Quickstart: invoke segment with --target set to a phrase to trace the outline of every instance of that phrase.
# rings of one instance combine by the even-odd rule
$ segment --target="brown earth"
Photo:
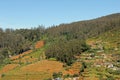
[[[12,70],[18,66],[20,65],[18,64],[9,64],[5,66],[4,66],[0,72],[0,73],[4,73],[9,71]]]
[[[16,63],[20,63],[18,62],[25,63],[30,63],[34,62],[38,60],[37,58],[32,58],[29,56],[25,56],[20,59],[17,59],[12,62]]]
[[[63,69],[63,64],[57,61],[53,61],[44,60],[37,62],[38,63],[31,64],[27,66],[22,67],[21,70],[25,71],[36,72],[36,71],[39,72],[47,72],[51,73],[56,72],[61,72]]]
[[[94,40],[87,40],[86,43],[92,47],[90,48],[96,48],[96,41]]]
[[[32,52],[32,50],[28,50],[28,51],[22,53],[18,55],[10,57],[11,60],[15,60],[28,54]]]
[[[69,75],[79,74],[80,70],[80,69],[82,66],[83,65],[79,62],[74,62],[76,63],[72,64],[72,66],[67,70],[63,72],[64,75],[71,74]]]
[[[38,41],[35,45],[36,50],[37,49],[40,48],[44,46],[44,41]]]

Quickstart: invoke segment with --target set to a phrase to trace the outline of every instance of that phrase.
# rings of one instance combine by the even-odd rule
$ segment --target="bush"
[[[120,70],[115,70],[107,69],[107,70],[110,74],[119,75],[120,75]]]
[[[60,77],[62,77],[63,73],[62,75],[62,72],[55,73],[55,71],[52,76],[53,76],[54,79]]]
[[[47,58],[47,59],[52,58],[54,58],[62,62],[68,64],[66,65],[70,65],[76,61],[76,59],[75,55],[80,55],[81,53],[86,51],[89,50],[89,46],[84,42],[86,41],[74,39],[69,41],[64,40],[66,41],[62,40],[64,41],[55,42],[48,47],[45,52],[45,54]]]
[[[79,77],[79,75],[78,74],[74,74],[73,77]]]
[[[107,79],[105,80],[115,80],[113,76],[107,76]]]
[[[72,77],[68,74],[66,75],[62,76],[65,78]]]
[[[1,74],[2,79],[4,76],[5,78],[5,74]]]
[[[87,66],[85,62],[82,62],[82,66],[85,68],[87,68]]]
[[[6,64],[11,64],[11,60],[7,58],[3,60],[3,63]]]
[[[84,68],[83,65],[80,69],[80,73],[83,72],[84,72]]]
[[[83,70],[88,67],[87,66],[85,62],[82,62],[82,67],[80,69],[80,73],[79,71],[80,74],[85,71]]]

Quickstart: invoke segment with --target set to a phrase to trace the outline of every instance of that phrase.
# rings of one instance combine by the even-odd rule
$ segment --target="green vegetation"
[[[95,19],[91,20],[76,22],[75,22],[68,24],[61,24],[57,26],[52,26],[46,29],[42,26],[37,27],[39,28],[26,29],[22,29],[14,30],[10,29],[2,30],[0,27],[0,71],[5,65],[12,64],[21,64],[18,66],[11,71],[7,71],[4,73],[0,73],[3,80],[8,80],[9,78],[13,79],[22,78],[19,80],[36,79],[47,80],[51,80],[53,76],[54,79],[60,77],[68,78],[72,76],[73,77],[79,77],[88,78],[88,80],[94,80],[94,78],[98,79],[99,80],[113,80],[120,79],[119,74],[120,76],[120,70],[119,72],[120,66],[120,58],[119,60],[120,54],[120,13],[116,13],[118,14],[114,14]],[[44,72],[39,72],[21,71],[21,68],[24,67],[31,65],[38,62],[43,61],[41,60],[46,59],[50,61],[58,61],[63,62],[64,66],[64,68],[71,67],[74,63],[75,62],[80,62],[81,67],[78,68],[78,74],[77,72],[75,73],[76,69],[67,69],[62,70],[68,71],[68,74],[63,75],[63,72],[59,72],[47,73],[51,70],[48,69]],[[44,40],[45,43],[44,47],[36,49],[35,47],[35,43],[40,40]],[[21,53],[25,52],[29,50],[33,51],[28,54],[23,55],[25,56],[21,56],[15,60],[11,60],[10,57],[14,57],[12,56],[23,54]],[[73,68],[75,67],[74,65]]]
[[[59,73],[53,73],[52,77],[53,75],[53,79],[62,77],[63,73],[62,75],[62,72],[57,72]]]
[[[78,55],[82,53],[80,52],[83,52],[89,49],[89,48],[85,43],[84,41],[78,40],[71,40],[69,41],[62,41],[58,43],[58,42],[55,43],[50,46],[46,51],[46,57],[49,58],[56,58],[58,60],[68,64],[69,66],[71,64],[76,60],[75,55]]]
[[[6,29],[5,31],[0,28],[0,63],[4,64],[3,60],[6,58],[10,57],[11,56],[21,54],[21,53],[31,49],[34,49],[34,44],[32,44],[42,38],[42,35],[44,31],[44,28],[41,26],[37,27],[39,28],[29,29],[22,29],[18,30]]]

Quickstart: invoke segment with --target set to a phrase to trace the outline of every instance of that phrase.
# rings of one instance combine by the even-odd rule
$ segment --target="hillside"
[[[70,80],[68,79],[75,80],[120,80],[120,58],[119,60],[120,54],[120,13],[115,13],[117,14],[113,14],[106,16],[105,16],[90,20],[82,21],[75,22],[67,24],[61,24],[57,26],[53,26],[45,29],[43,26],[39,26],[38,28],[26,29],[10,30],[10,29],[3,31],[1,28],[0,33],[0,80],[49,80],[57,78],[64,78],[64,80]]]
[[[93,45],[101,42],[101,43],[104,47],[106,49],[113,49],[113,50],[120,47],[119,43],[120,45],[120,29],[118,28],[116,29],[115,29],[108,31],[104,33],[99,36],[92,38],[91,38],[87,40],[88,44],[90,44],[92,46]]]
[[[93,74],[93,76],[97,76],[101,77],[98,79],[106,79],[108,78],[114,80],[118,80],[120,79],[119,74],[120,76],[119,70],[120,72],[120,62],[119,64],[120,58],[119,60],[120,54],[120,29],[115,29],[108,31],[104,33],[99,36],[92,38],[87,39],[87,41],[86,42],[91,46],[91,50],[92,51],[85,53],[89,55],[84,55],[84,58],[86,58],[85,62],[86,61],[87,63],[91,63],[94,65],[92,66],[91,67],[91,68],[88,68],[89,72],[90,73],[86,73],[88,74],[86,75]],[[92,67],[94,66],[94,70]],[[99,72],[102,71],[104,72]]]
[[[115,13],[117,14],[113,14],[106,16],[90,20],[82,21],[75,22],[68,24],[61,24],[57,26],[53,26],[53,27],[47,29],[47,34],[50,36],[54,37],[66,35],[65,36],[68,38],[66,39],[77,38],[79,39],[82,38],[94,37],[100,35],[100,34],[113,29],[118,28],[119,30],[120,22],[119,24],[120,20],[120,13]]]

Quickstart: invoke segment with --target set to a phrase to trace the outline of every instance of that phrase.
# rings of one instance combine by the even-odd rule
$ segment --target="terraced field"
[[[4,75],[2,78],[2,80],[27,80],[25,79],[30,80],[41,80],[52,77],[52,73],[54,72],[58,72],[63,71],[63,65],[62,67],[63,64],[59,62],[55,61],[42,60],[42,61],[37,62],[32,64],[26,65],[16,66],[10,70],[8,67],[9,67],[8,65],[7,69],[9,69]],[[6,66],[4,69],[6,70]]]

